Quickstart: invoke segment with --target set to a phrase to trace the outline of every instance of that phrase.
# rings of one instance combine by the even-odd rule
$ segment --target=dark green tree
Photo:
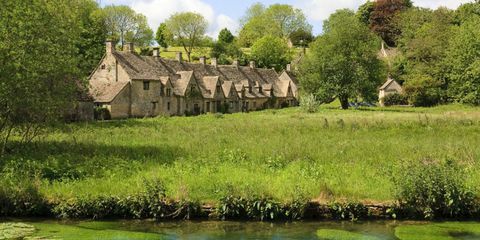
[[[170,34],[168,33],[167,26],[165,23],[161,23],[157,30],[155,39],[156,41],[159,45],[160,46],[164,48],[168,48],[168,42],[169,36]]]
[[[234,43],[233,42],[235,38],[231,32],[226,28],[225,28],[221,30],[218,37],[218,41],[228,44]]]
[[[377,89],[384,80],[383,67],[381,62],[377,57],[378,50],[380,47],[380,41],[368,28],[365,24],[361,23],[352,11],[348,10],[340,10],[333,14],[324,23],[323,35],[319,36],[311,45],[309,53],[300,66],[300,81],[303,90],[307,93],[314,94],[318,100],[324,103],[330,102],[335,99],[339,99],[343,109],[349,108],[349,100],[360,98],[366,101],[372,101],[377,99]]]

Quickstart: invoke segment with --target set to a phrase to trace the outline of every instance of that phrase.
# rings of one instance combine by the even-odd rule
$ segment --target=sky
[[[313,31],[315,35],[321,33],[323,20],[327,19],[329,15],[339,9],[345,8],[356,9],[368,0],[97,0],[102,6],[109,5],[127,5],[131,7],[136,11],[145,15],[151,28],[155,31],[159,25],[174,13],[188,11],[200,13],[206,18],[209,23],[209,28],[206,35],[216,38],[221,29],[226,28],[237,34],[239,30],[239,20],[244,14],[248,7],[257,2],[260,2],[267,6],[276,3],[289,4],[304,11],[310,23],[313,27]],[[413,0],[415,6],[430,8],[435,9],[442,6],[454,9],[463,3],[471,2],[473,0]]]

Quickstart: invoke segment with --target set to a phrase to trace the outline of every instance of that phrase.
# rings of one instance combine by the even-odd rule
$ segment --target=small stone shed
[[[392,94],[399,93],[397,94],[401,94],[403,93],[403,89],[401,85],[398,82],[391,78],[387,78],[389,79],[379,88],[379,101],[381,106],[384,106],[384,100],[383,102],[384,97],[385,97]]]

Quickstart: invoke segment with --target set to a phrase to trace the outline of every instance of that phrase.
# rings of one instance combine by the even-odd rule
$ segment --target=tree
[[[161,23],[157,30],[155,39],[156,41],[159,45],[160,46],[164,48],[168,48],[168,42],[169,36],[170,34],[168,33],[167,26],[165,23]]]
[[[380,60],[376,57],[380,44],[379,39],[362,23],[358,19],[352,11],[348,10],[340,10],[332,14],[324,24],[323,35],[318,37],[311,45],[310,52],[302,62],[300,66],[300,81],[303,89],[308,94],[314,94],[319,101],[326,103],[338,98],[343,109],[349,108],[349,99],[356,99],[360,97],[366,101],[371,101],[376,100],[376,96],[377,88],[381,83],[383,79],[383,67]]]
[[[373,6],[373,10],[370,14],[370,28],[382,38],[388,46],[395,46],[396,42],[396,38],[400,35],[400,29],[397,28],[394,20],[396,15],[401,12],[413,6],[410,0],[377,0]]]
[[[367,26],[370,25],[370,21],[371,13],[373,12],[374,8],[374,2],[367,0],[367,2],[361,5],[358,9],[356,14],[359,21],[367,25]]]
[[[305,47],[313,41],[314,37],[311,32],[303,30],[298,30],[296,31],[291,33],[289,37],[289,38],[294,46]]]
[[[477,0],[474,2],[463,4],[456,10],[455,15],[455,19],[457,24],[459,25],[471,19],[476,16],[480,16],[480,0]]]
[[[153,31],[149,28],[146,17],[142,14],[138,14],[128,6],[118,6],[112,5],[110,6],[106,6],[103,10],[103,16],[108,33],[111,39],[119,41],[122,47],[122,49],[126,42],[135,42],[138,46],[145,47],[150,45],[153,39]]]
[[[218,37],[218,41],[229,44],[233,42],[235,38],[231,32],[226,28],[225,28],[221,30]]]
[[[5,154],[8,150],[9,139],[13,136],[21,143],[29,143],[48,125],[60,119],[65,110],[72,107],[77,87],[77,80],[81,74],[79,67],[80,58],[78,46],[81,41],[82,23],[77,11],[82,5],[78,2],[63,0],[52,1],[46,0],[30,0],[26,1],[4,0],[0,9],[0,63],[1,67],[0,76],[0,155]]]
[[[285,40],[281,38],[269,35],[257,40],[252,47],[251,54],[253,59],[255,59],[259,67],[264,67],[269,68],[273,67],[278,70],[282,69],[283,67],[291,61],[291,54],[289,50],[288,46]]]
[[[179,42],[183,47],[187,55],[189,61],[191,61],[191,54],[193,49],[198,46],[199,43],[205,34],[208,24],[204,17],[200,14],[189,12],[182,13],[177,13],[173,15],[166,21],[166,25],[168,30],[172,35],[175,41]]]
[[[480,16],[471,16],[469,20],[465,19],[462,25],[458,27],[452,35],[454,36],[447,51],[447,55],[444,61],[448,71],[447,77],[449,85],[448,92],[449,97],[454,101],[467,104],[480,105],[480,30],[478,27],[480,23]]]
[[[264,14],[266,8],[265,7],[262,3],[257,2],[248,8],[245,14],[240,21],[241,26],[243,26],[249,22],[251,20],[259,17]]]
[[[312,27],[307,21],[305,16],[301,10],[294,8],[290,5],[282,4],[274,4],[265,9],[261,9],[259,5],[255,5],[247,11],[247,16],[243,20],[247,20],[243,25],[243,27],[239,34],[239,41],[242,46],[251,46],[255,41],[264,36],[269,35],[276,36],[281,38],[288,39],[292,33],[299,31],[303,31],[311,33]]]

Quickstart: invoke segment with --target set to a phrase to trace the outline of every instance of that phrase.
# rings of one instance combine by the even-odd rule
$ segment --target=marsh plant
[[[396,195],[401,209],[403,209],[404,213],[413,216],[423,216],[427,219],[442,218],[462,218],[471,217],[477,212],[478,204],[474,189],[468,186],[466,179],[467,173],[465,168],[461,165],[450,159],[439,161],[441,160],[424,159],[423,161],[405,164],[394,179]]]

